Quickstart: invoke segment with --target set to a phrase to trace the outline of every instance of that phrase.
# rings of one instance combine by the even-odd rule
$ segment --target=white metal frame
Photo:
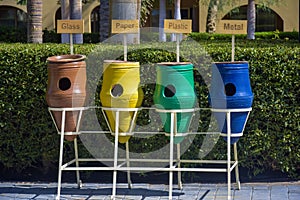
[[[178,172],[178,187],[182,189],[181,172],[227,172],[227,195],[228,199],[231,199],[231,173],[234,168],[235,170],[237,188],[240,189],[237,148],[237,144],[234,142],[233,149],[234,157],[231,161],[231,137],[240,137],[244,133],[236,134],[231,134],[231,113],[236,112],[247,112],[248,114],[247,119],[252,108],[232,109],[209,109],[213,112],[219,112],[226,113],[227,129],[227,160],[184,160],[180,159],[180,144],[177,144],[177,158],[174,158],[174,137],[183,135],[181,133],[177,133],[177,122],[176,118],[178,113],[188,112],[193,113],[201,110],[201,108],[191,109],[178,109],[170,110],[156,109],[157,112],[170,113],[171,120],[170,137],[170,150],[169,159],[129,159],[129,145],[127,141],[126,146],[126,158],[118,158],[118,136],[123,136],[137,134],[140,132],[133,132],[135,119],[138,111],[144,109],[152,109],[150,108],[114,108],[100,107],[103,112],[107,110],[115,112],[115,130],[113,134],[111,127],[109,127],[110,131],[80,131],[80,119],[81,121],[83,111],[93,108],[99,108],[97,107],[58,108],[53,108],[49,107],[49,111],[57,130],[60,135],[60,140],[59,163],[57,194],[56,199],[59,200],[61,193],[61,185],[62,171],[67,170],[76,171],[76,175],[78,188],[82,187],[79,171],[88,170],[109,171],[113,171],[113,183],[111,199],[116,199],[117,177],[117,172],[121,170],[127,171],[128,187],[131,188],[132,184],[130,176],[130,171],[165,171],[169,172],[169,199],[172,200],[173,180],[173,173]],[[64,135],[77,135],[91,133],[105,134],[110,132],[114,137],[114,155],[112,159],[78,158],[77,138],[74,139],[74,146],[75,158],[67,163],[63,163]],[[127,111],[135,112],[130,129],[127,133],[119,133],[120,112],[129,112]],[[66,112],[72,112],[77,110],[79,113],[75,132],[65,132],[65,122]],[[227,168],[207,168],[199,167],[195,168],[181,167],[181,163],[200,163],[221,164],[225,164]],[[155,167],[131,167],[129,162],[158,162],[169,163],[168,167],[161,168]],[[109,161],[113,162],[113,167],[80,167],[79,162],[98,161],[102,162]],[[53,116],[53,111],[62,112],[62,118],[61,127],[58,128]],[[187,134],[219,134],[224,136],[224,134],[208,132],[196,132]],[[107,118],[104,113],[106,122],[109,125]],[[70,166],[75,163],[74,167]],[[151,134],[158,134],[156,133],[148,133]],[[247,121],[245,121],[244,128]]]

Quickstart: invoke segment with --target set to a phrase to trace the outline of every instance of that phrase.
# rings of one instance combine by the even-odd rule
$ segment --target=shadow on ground
[[[40,169],[32,168],[24,170],[22,173],[18,173],[12,169],[8,170],[0,166],[0,182],[9,181],[13,181],[32,182],[36,181],[43,182],[56,182],[58,173],[57,169],[53,169],[45,173]],[[277,182],[296,181],[290,178],[285,174],[279,171],[268,171],[253,177],[249,177],[248,169],[242,168],[240,166],[240,179],[242,183],[251,182]],[[210,172],[204,173],[200,173],[182,172],[182,179],[184,183],[226,183],[226,173],[214,173]],[[168,172],[149,172],[147,173],[131,173],[131,178],[133,183],[139,183],[162,184],[167,184],[169,177]],[[83,182],[96,183],[112,183],[112,171],[81,171],[81,178]],[[69,171],[63,171],[62,182],[75,183],[76,181],[75,172]],[[120,171],[118,174],[118,183],[127,183],[127,176],[125,172]],[[177,181],[177,175],[174,175],[174,183],[178,182]],[[232,173],[232,180],[235,179],[233,171]]]

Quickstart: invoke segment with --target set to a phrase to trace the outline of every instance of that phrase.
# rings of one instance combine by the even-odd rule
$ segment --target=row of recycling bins
[[[85,105],[86,93],[86,81],[87,83],[85,56],[76,54],[74,55],[67,55],[55,56],[47,58],[48,64],[48,81],[46,99],[49,107],[65,108],[72,107],[81,107]],[[249,108],[252,106],[253,94],[251,90],[249,74],[249,66],[248,62],[221,62],[212,64],[212,76],[209,97],[209,102],[212,108],[221,109],[228,109]],[[168,62],[156,64],[156,85],[153,98],[155,105],[158,109],[173,110],[190,109],[195,107],[196,99],[194,88],[194,67],[192,63],[184,62]],[[143,92],[140,86],[140,66],[138,62],[131,62],[116,60],[108,60],[104,62],[103,71],[103,82],[100,94],[100,100],[103,107],[120,108],[135,108],[141,106],[143,99]],[[232,135],[239,134],[243,131],[247,118],[248,112],[233,112],[231,115],[231,131]],[[185,111],[176,115],[177,121],[177,133],[184,133],[188,132],[189,125],[193,114]],[[127,132],[131,123],[133,112],[121,112],[120,117],[119,132]],[[65,131],[72,132],[76,130],[76,120],[78,113],[75,111],[66,113],[66,118]],[[226,113],[218,112],[213,113],[217,120],[219,128],[221,133],[227,133]],[[164,131],[170,133],[170,113],[165,112],[159,113],[163,124]],[[107,110],[105,112],[112,131],[114,131],[115,123],[115,112]],[[54,112],[53,114],[57,127],[61,127],[61,112]],[[119,136],[119,143],[126,143],[131,136]],[[173,143],[180,143],[185,137],[175,137]],[[64,137],[68,140],[72,140],[77,136],[72,135]],[[235,143],[240,137],[233,137],[230,143]]]

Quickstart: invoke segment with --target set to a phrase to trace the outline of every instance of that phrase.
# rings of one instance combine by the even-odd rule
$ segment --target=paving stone
[[[46,200],[55,199],[56,195],[57,194],[53,194],[51,195],[38,195],[38,196],[33,199],[35,200]]]
[[[167,196],[163,196],[165,197],[160,197],[159,200],[169,200],[169,197]],[[178,200],[178,197],[172,197],[172,200]]]
[[[15,197],[11,197],[5,196],[0,195],[0,199],[3,200],[16,200],[16,198]]]
[[[127,200],[142,200],[143,198],[144,197],[140,195],[134,196],[136,195],[127,195],[122,199]]]
[[[232,200],[300,200],[300,182],[295,184],[279,183],[253,184],[250,183],[241,185],[241,190],[231,190]],[[55,199],[57,191],[57,183],[28,183],[24,182],[16,183],[0,183],[0,199],[3,200],[50,200]],[[182,190],[177,190],[177,185],[173,185],[172,196],[174,200],[200,200],[218,200],[227,199],[227,184],[202,184],[196,183],[194,184],[184,184]],[[141,200],[169,200],[169,188],[167,184],[134,184],[132,189],[128,189],[127,183],[117,184],[117,193],[116,200]],[[112,184],[103,184],[87,183],[80,189],[78,189],[76,184],[63,183],[61,190],[61,200],[109,200],[112,192]]]
[[[251,200],[252,198],[252,187],[246,186],[242,186],[240,190],[234,190],[233,195],[234,195],[233,199],[236,200]]]
[[[300,198],[300,194],[298,193],[292,193],[290,194],[289,195],[289,200],[299,200]]]
[[[269,188],[264,186],[260,187],[259,186],[255,186],[253,189],[252,199],[255,200],[270,200],[270,192]]]
[[[272,186],[271,189],[271,200],[288,200],[288,188],[287,186],[283,186],[275,185],[276,186]]]
[[[287,185],[289,192],[291,192],[300,193],[300,184],[296,185]]]
[[[17,198],[15,197],[19,194],[11,193],[2,193],[1,195],[0,193],[1,200],[3,196],[4,199],[4,197],[9,198]]]
[[[289,200],[299,200],[300,198],[300,185],[289,185],[288,188],[288,194]]]
[[[177,198],[180,200],[185,200],[189,199],[194,200],[198,199],[198,195],[182,195]]]
[[[149,187],[149,189],[158,190],[164,191],[168,191],[168,185],[160,184],[150,184]]]
[[[145,196],[143,200],[157,200],[161,197],[153,197],[149,196],[151,197],[147,196],[146,197]]]
[[[90,197],[89,196],[88,200],[110,200],[110,196],[104,195],[94,195]]]
[[[32,199],[38,195],[35,194],[18,194],[17,193],[16,198],[23,199]]]
[[[226,186],[226,188],[224,187],[220,187],[222,188],[218,188],[216,191],[215,198],[218,199],[228,199],[228,191]],[[234,191],[232,190],[230,191],[231,199],[233,199]]]

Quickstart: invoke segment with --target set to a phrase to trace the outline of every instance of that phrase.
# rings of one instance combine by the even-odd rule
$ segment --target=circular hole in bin
[[[228,96],[233,96],[236,92],[236,88],[234,84],[232,83],[227,83],[225,86],[225,94]]]
[[[123,93],[123,87],[119,84],[117,84],[113,86],[111,90],[111,95],[114,97],[118,97],[122,95]]]
[[[164,90],[164,96],[167,97],[173,97],[174,96],[176,92],[176,88],[172,85],[167,85]]]
[[[71,82],[69,78],[63,77],[65,78],[61,78],[59,81],[59,89],[64,91],[69,89],[71,86]]]

